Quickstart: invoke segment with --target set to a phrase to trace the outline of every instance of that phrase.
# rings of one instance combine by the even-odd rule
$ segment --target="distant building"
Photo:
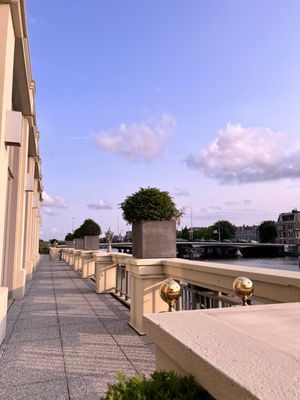
[[[234,240],[239,241],[247,241],[245,242],[255,241],[259,242],[260,241],[259,232],[259,227],[256,225],[249,226],[245,225],[238,227],[235,228],[235,231]]]
[[[285,213],[281,213],[278,218],[278,222],[276,223],[277,237],[276,242],[282,244],[289,244],[300,245],[300,211],[295,209],[290,212]]]
[[[132,231],[127,231],[124,238],[124,242],[131,242],[132,240]]]

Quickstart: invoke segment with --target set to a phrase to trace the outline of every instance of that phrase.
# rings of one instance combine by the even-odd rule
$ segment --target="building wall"
[[[32,273],[39,260],[38,248],[41,219],[40,218],[40,203],[42,199],[42,181],[38,141],[39,135],[37,130],[34,99],[35,91],[35,84],[32,78],[28,45],[25,4],[25,0],[0,0],[0,189],[0,221],[4,221],[0,225],[0,288],[5,295],[0,297],[0,310],[6,309],[7,297],[12,299],[23,297],[25,291],[26,281],[30,281]],[[0,343],[3,337],[5,318],[0,319]]]
[[[238,241],[252,241],[250,240],[258,241],[260,240],[259,233],[259,227],[255,225],[251,226],[244,226],[246,225],[240,227],[236,227],[235,232],[234,239]]]
[[[278,218],[278,222],[276,223],[277,237],[277,243],[287,244],[300,245],[300,212],[296,210],[292,210],[291,212],[281,213]]]

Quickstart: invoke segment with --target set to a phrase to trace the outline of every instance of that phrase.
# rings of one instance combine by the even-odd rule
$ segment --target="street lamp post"
[[[112,249],[111,245],[113,232],[111,231],[110,226],[108,230],[105,234],[105,235],[107,239],[108,244],[107,251],[108,252],[110,253],[112,250]]]

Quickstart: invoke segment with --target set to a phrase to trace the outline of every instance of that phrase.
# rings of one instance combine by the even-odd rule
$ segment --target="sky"
[[[32,72],[37,86],[36,105],[44,189],[42,208],[42,239],[62,238],[88,218],[94,219],[105,233],[110,227],[113,232],[123,234],[131,228],[123,221],[119,203],[141,187],[157,187],[170,193],[178,207],[186,210],[180,226],[208,226],[220,219],[225,219],[238,226],[258,224],[265,220],[276,220],[279,214],[300,206],[300,1],[292,0],[92,0],[88,2],[77,0],[26,0]]]

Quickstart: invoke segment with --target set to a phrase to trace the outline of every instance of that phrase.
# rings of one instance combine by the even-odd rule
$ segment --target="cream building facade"
[[[35,98],[35,83],[32,77],[29,53],[25,6],[25,0],[0,0],[0,344],[5,334],[7,306],[10,300],[22,298],[25,292],[26,282],[30,281],[34,270],[39,260],[39,237],[41,221],[40,212],[40,203],[42,199],[42,186],[41,163],[39,152],[39,134],[37,129],[34,96]]]
[[[281,213],[278,218],[276,225],[277,234],[277,238],[276,242],[289,245],[295,245],[300,246],[300,213],[296,208],[290,212]]]

